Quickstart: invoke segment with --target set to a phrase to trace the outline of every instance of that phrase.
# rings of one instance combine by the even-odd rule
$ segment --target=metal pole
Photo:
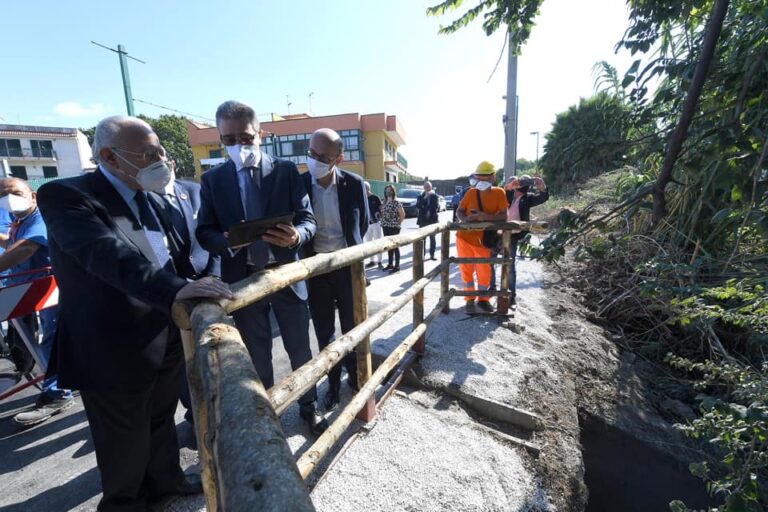
[[[124,47],[120,44],[118,44],[118,51],[124,90],[128,116],[134,116],[135,114],[128,68],[127,59],[126,57],[127,53]]]
[[[536,157],[535,164],[536,168],[538,168],[539,156],[539,131],[533,131],[535,132],[530,132],[531,135],[535,135],[536,137]]]
[[[512,32],[510,29],[509,33],[508,56],[508,69],[506,101],[505,134],[504,177],[505,181],[516,174],[516,157],[517,125],[517,94],[516,90],[517,76],[517,62],[516,49],[512,44]]]

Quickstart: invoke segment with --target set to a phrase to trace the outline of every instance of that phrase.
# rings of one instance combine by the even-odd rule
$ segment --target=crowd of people
[[[174,163],[149,125],[136,117],[110,116],[97,124],[91,149],[98,168],[93,172],[48,183],[34,193],[25,181],[15,178],[0,179],[0,209],[11,214],[8,235],[0,235],[0,269],[16,273],[51,266],[59,287],[59,306],[40,312],[42,339],[38,356],[47,366],[44,388],[35,408],[18,415],[15,420],[24,425],[39,423],[73,404],[71,389],[79,390],[93,439],[104,492],[98,510],[145,510],[148,504],[170,494],[202,493],[200,475],[182,473],[174,417],[179,398],[188,411],[186,417],[192,423],[179,331],[169,318],[173,302],[194,298],[233,299],[229,285],[257,272],[317,254],[329,253],[400,232],[406,214],[393,186],[386,186],[382,201],[358,175],[339,168],[344,159],[343,139],[333,129],[317,129],[310,138],[306,173],[301,174],[294,163],[260,152],[259,124],[253,108],[236,101],[223,102],[216,111],[216,127],[229,159],[204,173],[200,184],[175,179]],[[293,370],[310,361],[309,317],[321,350],[334,340],[337,314],[343,334],[355,327],[351,269],[347,267],[296,283],[232,314],[263,385],[268,388],[274,385],[271,318],[275,319]],[[461,222],[514,219],[527,220],[529,207],[546,200],[546,187],[540,179],[518,179],[507,184],[508,192],[492,186],[496,169],[484,161],[471,176],[475,183],[457,208]],[[349,386],[357,390],[356,356],[350,353],[330,372],[323,407],[326,412],[338,406],[343,370]],[[230,232],[244,221],[280,216],[290,212],[293,221],[274,224],[260,238],[246,244],[230,243]],[[300,416],[316,436],[328,429],[314,386],[299,399]],[[487,257],[496,249],[484,247],[479,232],[463,231],[456,236],[459,257]],[[419,227],[438,222],[439,202],[429,182],[417,202]],[[489,288],[491,271],[488,264],[462,264],[461,275],[466,289]],[[400,268],[400,250],[393,249],[384,268],[380,254],[365,265],[396,273]],[[20,371],[29,371],[33,365],[10,335],[12,349],[19,352],[14,360]],[[488,297],[479,297],[477,308],[489,309]],[[425,249],[435,259],[435,237]],[[543,192],[529,196],[532,184]],[[475,298],[467,297],[467,307],[474,306]],[[514,293],[513,276],[507,284]]]

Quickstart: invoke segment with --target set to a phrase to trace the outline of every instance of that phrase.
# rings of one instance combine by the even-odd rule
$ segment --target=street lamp
[[[536,137],[536,166],[538,169],[539,155],[539,131],[533,131],[535,132],[530,132],[531,135],[535,135]]]

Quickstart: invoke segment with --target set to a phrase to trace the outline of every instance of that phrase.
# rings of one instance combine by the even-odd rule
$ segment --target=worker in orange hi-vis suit
[[[484,161],[479,164],[470,181],[473,186],[466,192],[457,209],[457,217],[460,222],[489,222],[506,220],[506,212],[508,204],[504,190],[494,186],[496,169],[490,162]],[[483,231],[458,231],[456,237],[457,250],[459,258],[490,258],[490,249],[483,246],[482,241]],[[477,289],[485,291],[489,289],[490,284],[491,270],[490,264],[486,263],[479,264],[463,263],[459,265],[465,291],[475,291],[475,274],[477,279]],[[465,308],[468,313],[480,312],[494,312],[488,297],[467,296]]]

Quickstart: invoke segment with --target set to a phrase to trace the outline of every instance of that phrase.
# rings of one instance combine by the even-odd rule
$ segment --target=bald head
[[[334,160],[342,154],[344,149],[343,140],[337,132],[328,128],[322,128],[314,132],[310,139],[310,149],[317,153],[317,155],[329,157],[329,159]]]
[[[111,116],[100,121],[96,127],[92,147],[93,158],[106,169],[124,182],[131,188],[136,189],[140,188],[131,177],[135,177],[140,169],[164,158],[164,151],[157,136],[149,124],[139,118],[124,116]]]

